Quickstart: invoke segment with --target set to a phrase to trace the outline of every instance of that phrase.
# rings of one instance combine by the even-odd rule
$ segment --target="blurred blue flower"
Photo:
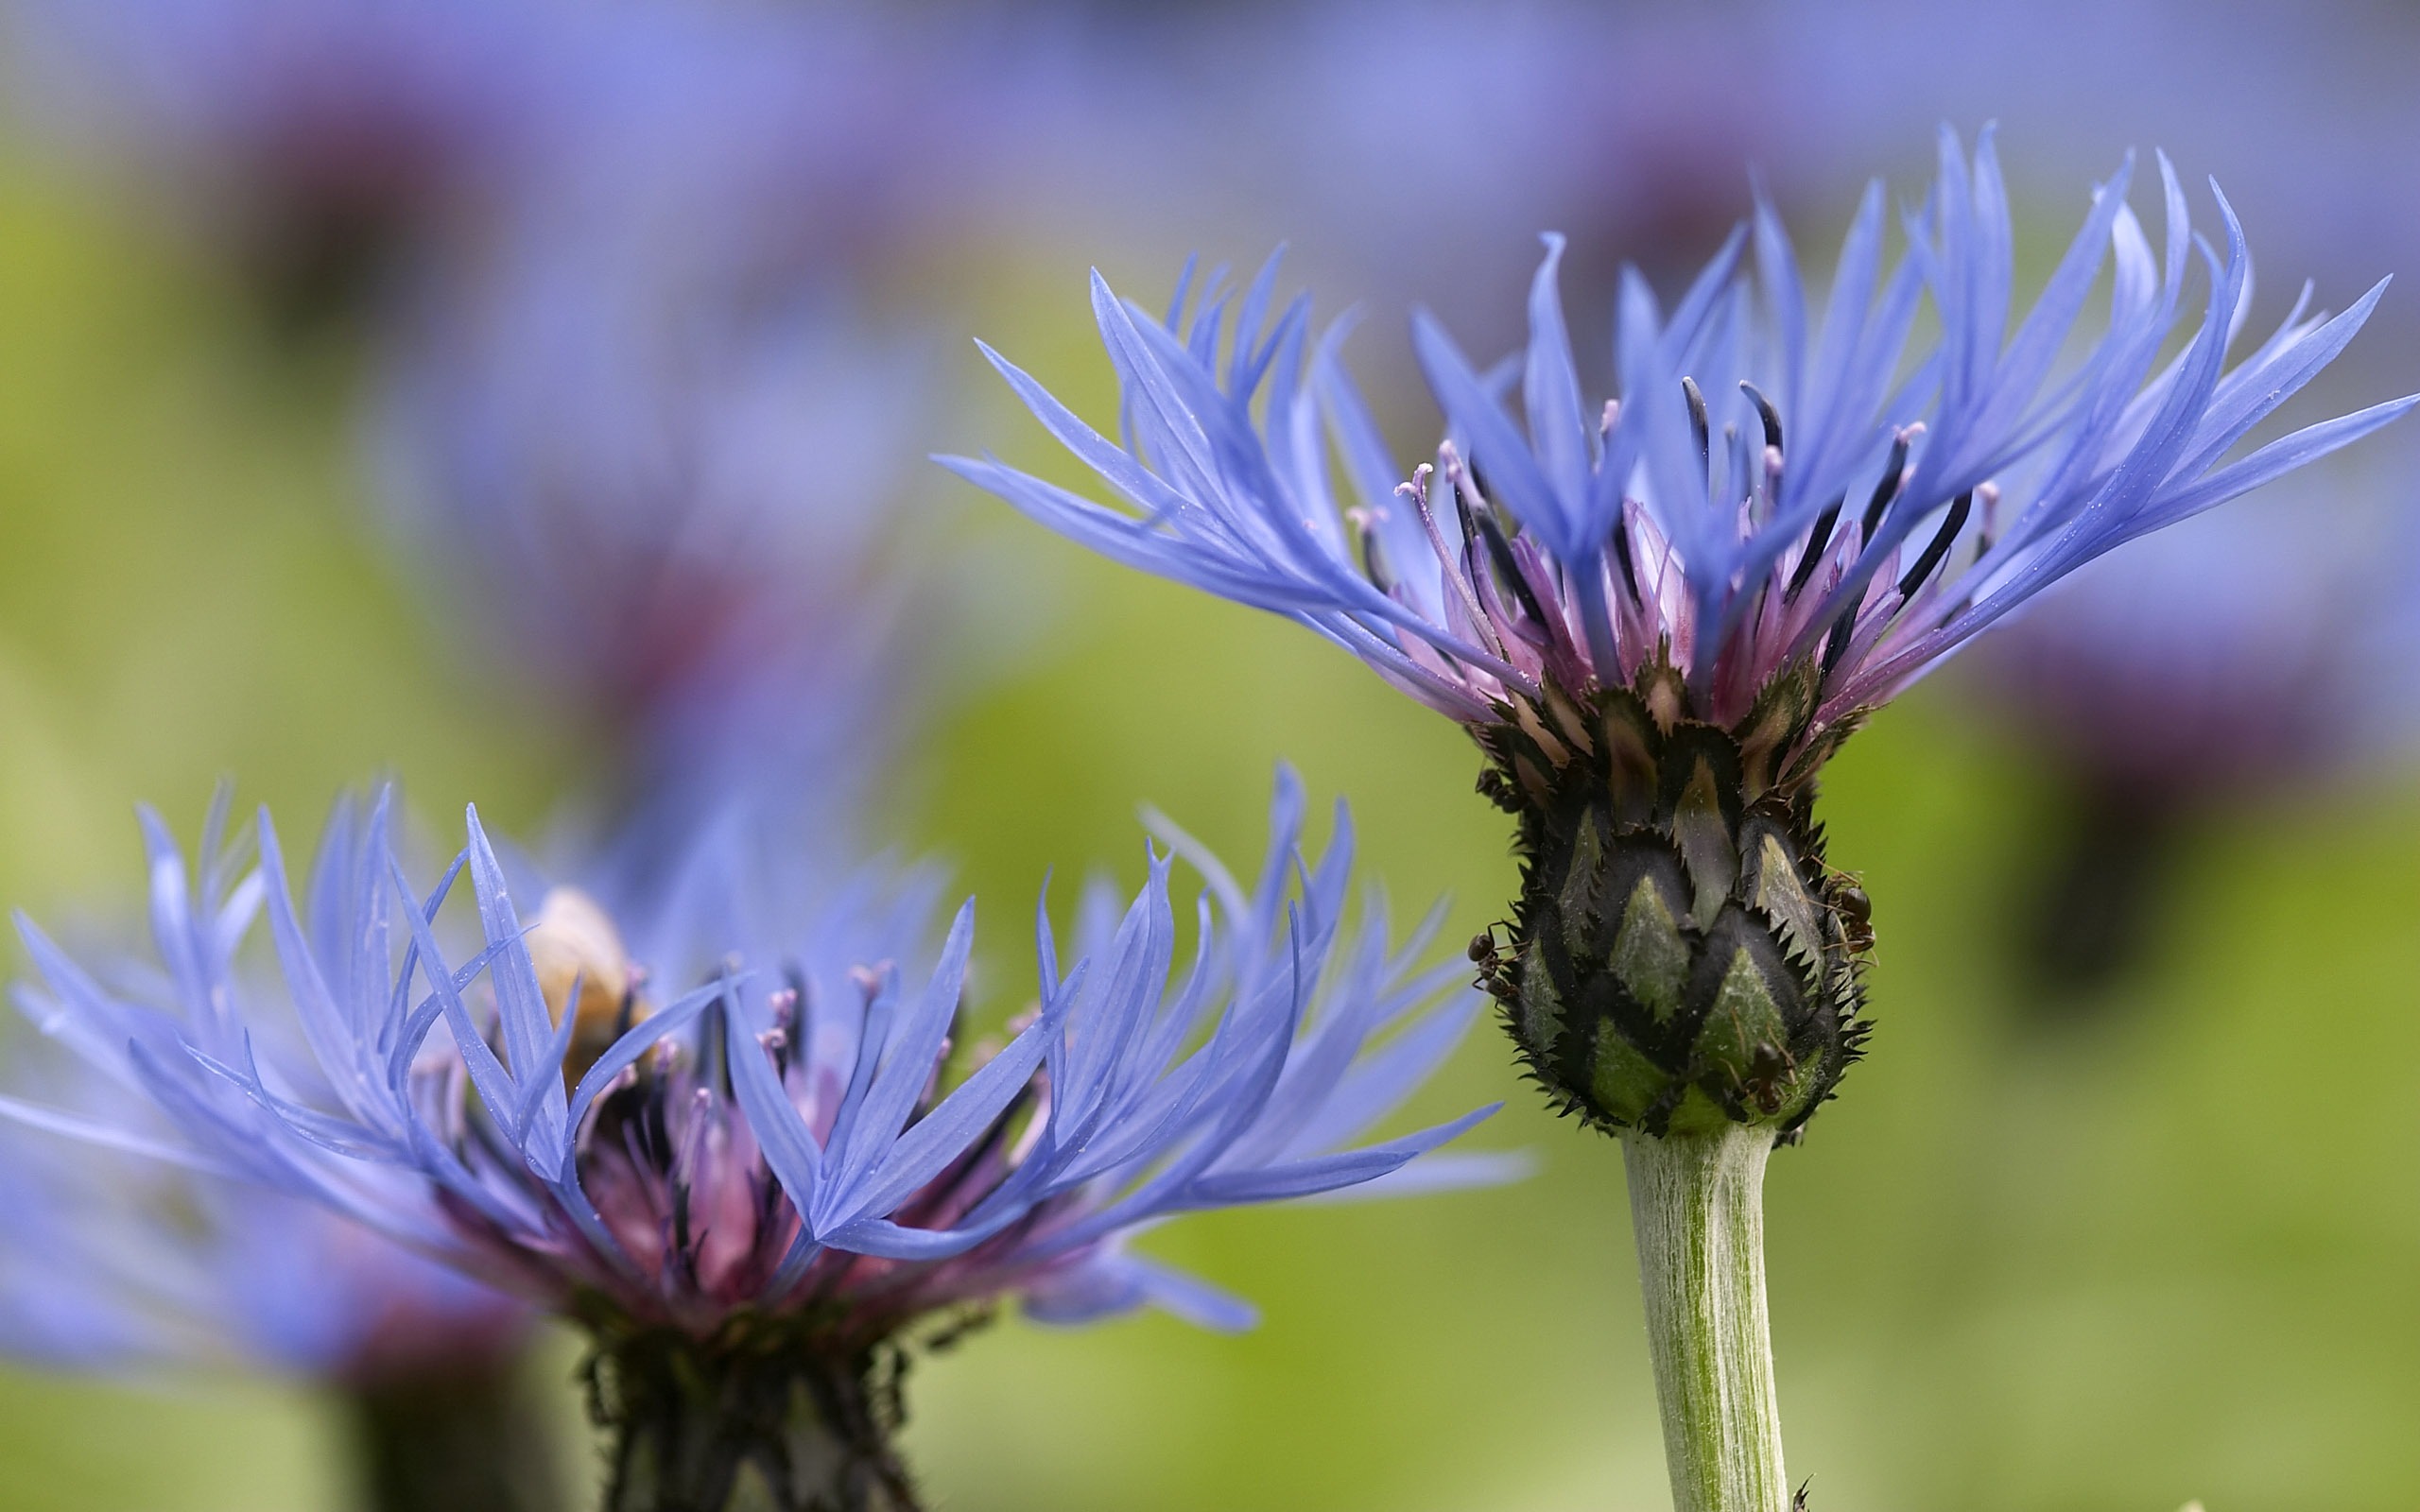
[[[548,104],[539,6],[448,0],[418,5],[364,0],[33,0],[11,18],[21,94],[51,135],[134,168],[148,196],[258,276],[283,315],[317,316],[388,276],[395,260],[459,233],[492,210],[530,150]]]
[[[366,816],[339,807],[296,911],[277,835],[263,817],[259,867],[237,881],[227,856],[205,847],[198,885],[164,828],[147,817],[157,968],[95,977],[28,921],[22,928],[43,981],[27,997],[52,1034],[108,1074],[141,1088],[205,1165],[320,1203],[429,1255],[547,1304],[706,1335],[742,1310],[803,1320],[837,1349],[864,1348],[933,1310],[1016,1294],[1035,1315],[1064,1322],[1151,1302],[1205,1324],[1240,1326],[1246,1308],[1122,1248],[1135,1229],[1187,1211],[1312,1195],[1386,1177],[1493,1110],[1371,1145],[1353,1141],[1397,1108],[1462,1035],[1477,1000],[1445,988],[1455,969],[1413,967],[1436,922],[1392,949],[1376,912],[1356,932],[1343,919],[1352,843],[1345,818],[1315,866],[1298,855],[1303,797],[1289,776],[1279,784],[1268,865],[1248,887],[1173,831],[1168,842],[1205,876],[1193,964],[1179,973],[1168,855],[1151,854],[1148,884],[1124,909],[1096,891],[1082,909],[1080,959],[1063,972],[1047,916],[1037,919],[1038,998],[1009,1038],[954,1053],[973,942],[970,902],[919,985],[903,971],[926,926],[929,884],[830,883],[811,918],[724,920],[713,935],[666,928],[687,916],[666,900],[654,919],[617,919],[589,892],[557,886],[525,920],[475,814],[466,849],[431,892],[405,881],[383,799]],[[265,909],[283,985],[266,991],[235,968],[238,951]],[[783,863],[740,853],[765,836],[710,830],[694,871]],[[479,926],[458,949],[445,945],[449,889],[467,868]],[[19,1118],[125,1143],[127,1136],[71,1114],[8,1105]]]
[[[915,646],[895,610],[908,580],[893,565],[916,517],[901,501],[901,466],[929,387],[920,342],[862,317],[844,288],[804,286],[771,311],[700,295],[648,246],[573,222],[525,230],[489,277],[424,306],[391,369],[380,425],[389,519],[446,623],[469,631],[469,652],[496,679],[596,742],[594,765],[632,789],[703,780],[817,773],[838,813],[849,807],[849,773],[878,767],[890,746]]]
[[[642,5],[564,26],[574,60],[548,64],[560,91],[543,153],[474,255],[436,263],[393,309],[373,424],[387,517],[445,623],[465,629],[474,660],[544,718],[579,730],[584,799],[605,830],[625,837],[639,809],[674,843],[733,784],[751,786],[772,807],[812,805],[796,828],[828,834],[860,811],[869,774],[888,764],[929,681],[919,654],[956,597],[932,591],[942,567],[903,468],[940,405],[925,312],[902,313],[878,289],[918,242],[968,213],[955,189],[988,158],[977,144],[992,91],[950,45],[919,51],[920,26],[846,9],[808,12]]]
[[[191,1367],[249,1369],[333,1387],[368,1389],[419,1377],[455,1377],[510,1368],[527,1343],[532,1315],[526,1305],[400,1247],[359,1225],[289,1195],[199,1173],[139,1152],[106,1149],[13,1126],[0,1140],[8,1157],[0,1181],[12,1219],[0,1246],[0,1353],[54,1367],[139,1373]]]
[[[1654,266],[1703,256],[1747,206],[1746,161],[1784,188],[1796,184],[1801,159],[1834,157],[1827,120],[1794,111],[1782,28],[1731,9],[1548,3],[1508,8],[1456,0],[1319,0],[1284,7],[1078,7],[1054,39],[1067,78],[1034,143],[1077,181],[1044,188],[1046,212],[1093,244],[1142,250],[1259,232],[1301,247],[1323,278],[1344,279],[1368,299],[1439,302],[1453,318],[1485,322],[1493,313],[1471,295],[1512,274],[1528,254],[1501,228],[1564,225],[1582,247],[1600,239]],[[1453,184],[1453,213],[1439,214],[1438,185]]]
[[[1340,326],[1313,340],[1305,300],[1273,313],[1274,262],[1240,297],[1213,290],[1188,323],[1183,284],[1166,325],[1094,284],[1094,310],[1122,385],[1124,445],[1104,438],[1004,358],[993,361],[1054,436],[1104,478],[1128,507],[1111,508],[994,461],[945,460],[1035,518],[1118,560],[1294,618],[1350,649],[1411,695],[1467,725],[1537,728],[1555,701],[1656,680],[1668,666],[1692,717],[1737,727],[1785,672],[1803,684],[1772,770],[1807,770],[1859,719],[2001,616],[2087,559],[2264,483],[2380,426],[2410,406],[2402,400],[2307,427],[2222,464],[2235,446],[2334,357],[2365,320],[2383,284],[2332,319],[2309,313],[2307,296],[2270,337],[2230,369],[2225,356],[2250,309],[2250,255],[2223,197],[2224,254],[2192,235],[2182,188],[2162,159],[2166,243],[2155,249],[2125,201],[2128,170],[2096,190],[2083,227],[2012,335],[2014,226],[1989,133],[1971,161],[1945,129],[1932,195],[1903,219],[1907,249],[1886,268],[1884,196],[1871,185],[1848,232],[1820,319],[1778,218],[1760,210],[1667,316],[1637,274],[1624,275],[1615,362],[1622,398],[1597,410],[1583,404],[1556,284],[1562,239],[1552,237],[1532,288],[1527,356],[1482,374],[1426,316],[1414,324],[1421,364],[1451,423],[1437,461],[1403,484],[1337,356]],[[2107,325],[2088,337],[2079,319],[2106,263],[2112,267]],[[2187,276],[2198,262],[2211,285],[2199,318],[2181,328]],[[1333,448],[1357,501],[1340,511],[1331,485]],[[1526,436],[1501,402],[1516,378],[1526,400]],[[1912,335],[1927,310],[1940,335],[1920,345]]]
[[[2291,796],[2390,756],[2414,734],[2413,649],[2420,627],[2420,558],[2408,527],[2346,506],[2344,496],[2373,491],[2362,478],[2311,473],[2265,501],[2162,536],[2116,563],[2091,565],[2061,584],[1977,649],[1961,682],[1967,701],[2074,782],[2125,804],[2184,810]],[[2313,529],[2310,515],[2331,510],[2336,529]]]
[[[670,237],[711,237],[752,257],[855,255],[954,205],[950,190],[983,162],[985,77],[965,51],[925,25],[860,8],[696,7],[653,0],[600,8],[544,0],[33,0],[13,18],[23,97],[48,134],[134,167],[139,184],[259,275],[284,313],[315,315],[353,306],[441,268],[477,266],[521,207],[538,198],[582,199]]]
[[[2409,754],[2420,708],[2412,654],[2420,644],[2420,554],[2409,524],[2346,504],[2385,490],[2339,468],[2304,473],[2271,498],[2166,532],[2119,561],[2092,563],[2031,605],[1963,663],[1957,704],[2024,755],[2047,805],[2019,874],[2017,960],[2032,978],[2020,1003],[2036,1020],[2118,1007],[2126,999],[2104,992],[2160,938],[2173,869],[2196,832],[2229,816],[2309,801]],[[2310,529],[2317,510],[2327,510],[2334,529]]]

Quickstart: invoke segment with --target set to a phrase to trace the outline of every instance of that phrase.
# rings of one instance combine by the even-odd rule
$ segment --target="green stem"
[[[525,1387],[516,1361],[506,1360],[357,1383],[348,1394],[362,1504],[370,1512],[558,1512],[563,1504],[550,1452],[554,1442],[546,1414]]]
[[[1650,1340],[1676,1512],[1789,1512],[1771,1351],[1764,1278],[1761,1188],[1772,1130],[1730,1125],[1718,1133],[1653,1137],[1633,1131],[1622,1138]]]

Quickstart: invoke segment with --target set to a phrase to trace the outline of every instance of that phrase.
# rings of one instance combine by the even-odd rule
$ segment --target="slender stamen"
[[[1381,593],[1392,596],[1396,581],[1386,572],[1373,519],[1368,509],[1357,507],[1346,511],[1346,522],[1356,530],[1365,576]]]
[[[1822,657],[1822,669],[1827,677],[1837,666],[1848,648],[1856,617],[1853,610],[1840,615],[1828,635]]]
[[[1508,541],[1491,510],[1475,516],[1478,528],[1497,576],[1519,602],[1524,612],[1544,629],[1552,624],[1517,564]],[[1466,511],[1466,521],[1472,518]]]
[[[1968,518],[1975,495],[1971,491],[1956,496],[1941,528],[1898,584],[1898,593],[1902,599],[1911,597],[1942,562]]]
[[[1743,380],[1739,385],[1740,389],[1750,399],[1757,413],[1763,429],[1765,442],[1768,447],[1778,450],[1784,446],[1782,422],[1777,411],[1768,399],[1754,384]]]
[[[1707,404],[1701,390],[1692,378],[1685,376],[1681,382],[1702,466],[1711,474],[1710,428]]]
[[[1630,537],[1629,517],[1630,504],[1626,499],[1611,532],[1610,542],[1619,573],[1620,580],[1634,607],[1643,607],[1643,597],[1638,584]]]
[[[1779,507],[1785,460],[1781,448],[1768,443],[1764,448],[1760,460],[1762,465],[1761,486],[1764,507],[1759,516],[1759,525],[1769,521]]]
[[[1835,497],[1817,516],[1785,592],[1785,602],[1792,601],[1805,586],[1823,558],[1846,497],[1845,492]]]
[[[1861,522],[1859,543],[1860,550],[1874,541],[1877,527],[1890,505],[1898,495],[1907,481],[1905,466],[1911,439],[1918,428],[1910,427],[1895,435],[1885,467],[1875,490]]]
[[[1474,625],[1498,657],[1503,657],[1506,649],[1478,600],[1465,570],[1459,570],[1452,551],[1444,542],[1429,501],[1429,481],[1435,470],[1427,463],[1416,468],[1411,482],[1398,486],[1397,494],[1408,496],[1415,507],[1444,576],[1460,597]],[[1440,458],[1447,470],[1449,481],[1461,472],[1463,465],[1450,443],[1440,448]]]

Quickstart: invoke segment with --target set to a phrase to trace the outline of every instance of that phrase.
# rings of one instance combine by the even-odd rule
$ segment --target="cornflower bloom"
[[[1504,954],[1490,933],[1471,949],[1530,1071],[1560,1107],[1624,1139],[1676,1494],[1684,1508],[1786,1505],[1764,1322],[1759,1187],[1770,1147],[1800,1130],[1858,1053],[1870,904],[1826,860],[1812,804],[1824,762],[1876,708],[2049,583],[2118,544],[2208,508],[2372,431],[2410,406],[2404,400],[2306,427],[2230,461],[2237,444],[2334,357],[2369,316],[2383,284],[2332,318],[2300,301],[2271,335],[2231,367],[2226,356],[2250,310],[2251,259],[2222,196],[2223,249],[2194,237],[2175,173],[2160,160],[2166,235],[2155,247],[2127,203],[2128,167],[2095,191],[2082,227],[2012,332],[2014,229],[1989,132],[1971,160],[1945,129],[1931,195],[1902,218],[1905,249],[1887,264],[1883,193],[1871,185],[1849,227],[1827,296],[1809,292],[1777,216],[1760,209],[1667,313],[1635,272],[1623,275],[1614,354],[1619,400],[1584,403],[1556,284],[1563,241],[1551,236],[1530,292],[1528,351],[1500,373],[1483,372],[1426,317],[1414,319],[1413,347],[1449,423],[1446,441],[1405,484],[1339,361],[1340,327],[1313,337],[1305,300],[1274,309],[1274,262],[1239,296],[1213,289],[1188,319],[1185,280],[1165,322],[1118,300],[1096,274],[1093,309],[1121,385],[1123,445],[1101,436],[1004,358],[992,360],[1051,434],[1105,480],[1126,507],[1107,507],[991,460],[944,459],[1036,519],[1117,560],[1297,619],[1466,729],[1487,758],[1479,788],[1516,818],[1523,876]],[[2081,324],[2104,263],[2110,269],[2106,325]],[[2185,320],[2186,284],[2198,263],[2209,284],[2198,319]],[[1502,402],[1517,376],[1526,430]]]
[[[1352,1142],[1397,1107],[1457,1041],[1476,1004],[1412,962],[1434,927],[1393,949],[1375,912],[1358,932],[1342,919],[1352,845],[1345,818],[1315,865],[1300,857],[1301,792],[1285,778],[1273,808],[1271,856],[1254,883],[1239,883],[1181,835],[1171,840],[1205,875],[1193,965],[1179,973],[1168,856],[1155,852],[1132,903],[1087,902],[1080,958],[1063,971],[1046,915],[1037,919],[1038,998],[1006,1038],[968,1046],[961,1024],[973,909],[960,909],[928,971],[903,971],[925,931],[928,885],[830,884],[808,915],[684,936],[678,905],[727,875],[784,870],[756,832],[709,828],[649,917],[618,919],[591,893],[556,886],[526,920],[474,813],[466,849],[430,891],[405,880],[383,798],[366,816],[339,808],[297,910],[275,831],[262,819],[259,868],[236,883],[222,857],[204,857],[200,891],[156,821],[148,826],[159,974],[142,999],[105,987],[29,923],[23,930],[70,1046],[148,1093],[203,1163],[318,1202],[579,1320],[594,1339],[593,1400],[614,1433],[613,1507],[722,1507],[735,1495],[783,1508],[912,1506],[914,1494],[890,1442],[908,1342],[919,1331],[957,1332],[1007,1296],[1048,1321],[1080,1321],[1151,1302],[1210,1326],[1242,1326],[1248,1309],[1124,1247],[1136,1228],[1187,1211],[1310,1195],[1387,1177],[1493,1110],[1374,1145]],[[266,992],[233,970],[238,946],[265,912],[280,982]],[[478,925],[451,948],[448,894],[466,870]],[[624,930],[665,964],[633,960]]]
[[[2329,507],[2321,496],[2363,493],[2358,477],[2306,475],[2308,486],[2160,537],[2120,560],[2080,571],[1977,648],[1960,680],[1961,707],[2032,755],[2056,810],[2047,830],[2051,850],[2014,917],[2033,988],[2018,1005],[2045,1015],[2085,1013],[2115,1005],[2101,990],[2135,960],[2160,924],[2161,887],[2185,841],[2223,816],[2321,797],[2381,765],[2413,734],[2412,644],[2420,627],[2420,572],[2407,526],[2342,509],[2340,534],[2314,533],[2300,517]]]

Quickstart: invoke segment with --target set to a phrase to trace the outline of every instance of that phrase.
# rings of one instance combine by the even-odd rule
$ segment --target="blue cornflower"
[[[1971,157],[1945,128],[1931,194],[1900,216],[1903,249],[1888,261],[1883,191],[1870,185],[1847,232],[1827,294],[1810,292],[1776,215],[1760,207],[1667,312],[1635,271],[1623,275],[1613,358],[1618,399],[1585,402],[1556,284],[1564,242],[1552,235],[1530,293],[1530,344],[1520,359],[1484,372],[1426,316],[1414,319],[1414,350],[1449,422],[1435,460],[1403,479],[1338,358],[1341,324],[1314,336],[1304,299],[1276,309],[1274,259],[1240,296],[1213,287],[1188,319],[1186,278],[1165,323],[1093,284],[1094,312],[1122,387],[1122,445],[1099,435],[1004,358],[992,360],[1049,431],[1106,481],[1125,507],[1109,507],[990,460],[943,459],[1033,517],[1114,558],[1297,620],[1356,653],[1393,684],[1466,726],[1489,758],[1480,788],[1518,818],[1524,874],[1506,958],[1490,934],[1472,952],[1540,1082],[1603,1128],[1656,1136],[1739,1124],[1798,1129],[1858,1053],[1869,902],[1824,857],[1811,805],[1822,763],[1873,710],[2055,580],[2121,543],[2193,515],[2370,433],[2411,407],[2404,399],[2310,425],[2228,461],[2240,441],[2332,360],[2370,315],[2383,284],[2333,318],[2310,312],[2308,291],[2272,335],[2228,365],[2251,299],[2250,253],[2222,195],[2223,249],[2194,236],[2175,172],[2160,159],[2166,233],[2156,247],[2125,200],[2132,162],[2100,188],[2036,301],[2020,315],[2013,291],[2014,229],[1990,132]],[[2197,264],[2209,284],[2197,318],[2187,319],[2187,284]],[[2106,323],[2083,322],[2107,265]]]
[[[1521,362],[1483,374],[1432,320],[1415,320],[1415,348],[1451,424],[1436,461],[1401,479],[1337,355],[1342,325],[1313,339],[1304,300],[1271,317],[1275,260],[1239,299],[1215,291],[1188,322],[1184,287],[1165,325],[1094,283],[1094,310],[1122,385],[1126,446],[1102,438],[1002,357],[992,359],[1039,418],[1136,512],[1103,506],[992,461],[945,460],[1037,519],[1122,561],[1296,619],[1344,645],[1415,696],[1466,724],[1534,723],[1548,703],[1671,668],[1698,718],[1736,724],[1778,674],[1804,671],[1815,702],[1797,747],[1812,749],[2065,573],[2120,543],[2233,497],[2387,423],[2412,403],[2399,400],[2308,427],[2221,466],[2231,448],[2336,356],[2369,315],[2384,284],[2330,319],[2300,301],[2275,334],[2231,369],[2224,358],[2251,301],[2250,255],[2223,198],[2224,255],[2192,234],[2182,189],[2163,158],[2166,247],[2155,250],[2125,200],[2128,168],[2096,190],[2083,225],[2013,335],[2014,227],[1989,132],[1970,163],[1946,131],[1932,196],[1903,219],[1907,247],[1886,269],[1884,195],[1872,185],[1858,209],[1819,318],[1787,234],[1769,209],[1734,236],[1668,315],[1635,273],[1624,276],[1616,355],[1620,399],[1584,404],[1555,281],[1564,243],[1553,236],[1530,293],[1530,343]],[[2212,287],[2181,352],[2169,353],[2197,262]],[[2114,266],[2107,325],[2087,337],[2080,319],[2104,262]],[[1516,376],[1525,400],[1526,435],[1500,401]],[[1340,510],[1330,453],[1355,491]],[[1928,307],[1939,334],[1920,347],[1912,336]]]
[[[1356,931],[1344,919],[1352,842],[1345,816],[1316,864],[1299,855],[1303,796],[1289,776],[1279,783],[1269,863],[1246,885],[1175,831],[1131,904],[1088,897],[1075,961],[1063,969],[1046,914],[1037,919],[1037,997],[1006,1038],[958,1051],[972,939],[972,903],[959,911],[937,955],[924,952],[929,883],[801,883],[751,826],[716,826],[628,918],[583,888],[553,886],[526,917],[474,812],[466,848],[431,889],[406,880],[386,801],[337,809],[297,909],[277,833],[264,815],[256,870],[204,855],[199,888],[158,821],[147,818],[158,966],[134,988],[110,987],[26,921],[50,1030],[110,1074],[138,1086],[211,1168],[316,1201],[440,1260],[582,1319],[598,1337],[601,1408],[625,1430],[617,1478],[627,1491],[671,1477],[714,1506],[738,1463],[804,1432],[870,1475],[897,1478],[865,1402],[878,1357],[920,1319],[1019,1297],[1031,1316],[1073,1322],[1150,1302],[1212,1327],[1248,1323],[1244,1306],[1125,1248],[1136,1229],[1188,1211],[1306,1196],[1387,1177],[1494,1110],[1372,1145],[1353,1142],[1395,1108],[1461,1038],[1476,1002],[1415,962],[1436,922],[1394,948],[1375,912]],[[804,1418],[682,1405],[698,1370],[738,1392],[805,1390]],[[773,877],[760,898],[821,900],[786,919],[720,915],[697,905],[732,880]],[[1170,869],[1181,853],[1205,877],[1191,964],[1180,971]],[[237,970],[237,954],[264,913],[279,971],[269,988]],[[448,900],[465,870],[477,928],[451,945]],[[815,1396],[854,1392],[850,1414]],[[814,1459],[790,1439],[796,1474]]]

